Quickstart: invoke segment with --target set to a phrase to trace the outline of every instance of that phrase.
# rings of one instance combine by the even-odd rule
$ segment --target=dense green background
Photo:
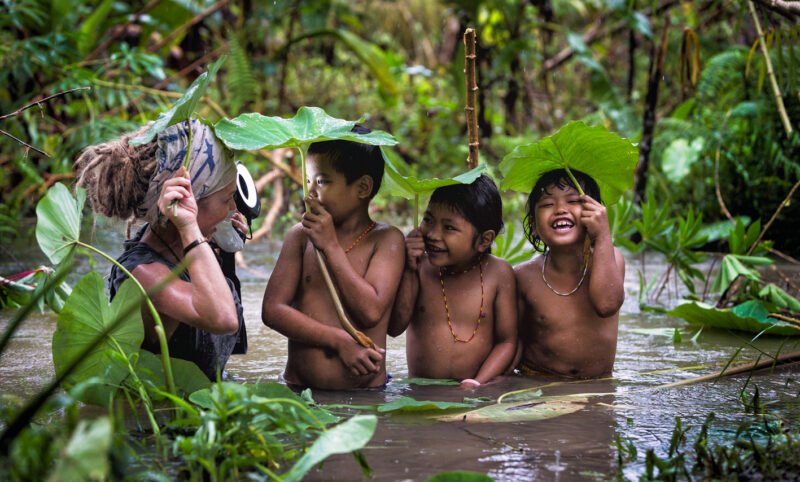
[[[92,90],[73,92],[0,120],[0,129],[51,154],[48,158],[5,136],[0,136],[0,245],[13,235],[51,183],[71,177],[74,157],[82,148],[134,128],[166,108],[211,62],[225,52],[229,56],[198,113],[213,120],[249,112],[291,117],[301,105],[319,106],[335,117],[364,120],[366,125],[391,132],[401,142],[394,150],[419,177],[451,175],[464,171],[467,152],[462,33],[469,26],[478,31],[479,123],[482,140],[481,155],[495,175],[498,162],[514,147],[550,134],[572,119],[603,125],[637,142],[642,134],[651,59],[669,18],[664,67],[655,108],[656,124],[647,179],[650,195],[682,215],[693,205],[708,222],[723,218],[715,193],[714,160],[719,157],[720,192],[731,213],[766,221],[799,177],[800,142],[796,133],[787,134],[780,119],[747,2],[649,0],[416,0],[402,1],[298,0],[146,1],[2,0],[0,20],[0,115],[9,114],[37,99],[84,85]],[[800,12],[777,10],[754,2],[772,54],[776,78],[793,128],[800,123],[800,96],[797,79]],[[265,208],[279,195],[285,203],[274,230],[279,236],[301,209],[298,185],[285,176],[264,188]],[[768,234],[778,249],[798,255],[797,202],[784,210]],[[274,161],[297,169],[297,159],[253,153],[242,156],[261,176],[272,169]],[[410,220],[410,207],[403,201],[381,195],[375,205],[400,220]],[[699,38],[698,71],[681,48],[687,28]],[[508,221],[518,220],[524,197],[508,193]]]

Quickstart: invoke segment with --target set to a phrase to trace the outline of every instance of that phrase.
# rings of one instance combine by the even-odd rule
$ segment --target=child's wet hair
[[[365,174],[373,179],[373,187],[370,195],[370,199],[376,195],[380,188],[384,171],[384,160],[379,146],[372,145],[346,140],[330,140],[310,144],[307,155],[314,155],[317,159],[329,161],[335,171],[343,174],[348,184],[353,182]],[[362,135],[369,134],[372,130],[357,124],[350,131]]]
[[[493,180],[486,175],[482,175],[470,184],[456,184],[437,188],[433,193],[428,204],[441,204],[460,214],[475,227],[479,234],[491,229],[498,235],[504,226],[502,218],[502,201],[497,187]]]
[[[526,213],[523,220],[523,227],[526,238],[530,241],[536,251],[544,253],[547,248],[547,246],[541,238],[535,233],[535,210],[536,204],[549,187],[554,186],[563,189],[570,187],[577,189],[565,169],[556,169],[547,172],[541,176],[534,186],[529,195],[526,207]],[[569,169],[572,173],[584,192],[586,194],[599,202],[602,202],[599,187],[594,179],[586,173],[573,169]]]

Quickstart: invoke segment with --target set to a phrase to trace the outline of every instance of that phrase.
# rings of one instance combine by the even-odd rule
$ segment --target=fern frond
[[[257,98],[258,91],[258,87],[245,51],[242,45],[236,36],[229,37],[229,57],[227,83],[227,89],[231,96],[231,106],[234,113],[238,112],[245,106]]]

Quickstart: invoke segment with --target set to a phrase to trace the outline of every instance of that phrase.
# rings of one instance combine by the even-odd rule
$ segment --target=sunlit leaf
[[[53,361],[56,373],[60,376],[70,364],[85,348],[89,346],[111,326],[116,326],[86,357],[69,378],[69,385],[75,384],[92,377],[99,377],[109,385],[119,384],[128,374],[128,369],[116,361],[112,353],[121,349],[125,355],[138,350],[144,338],[144,331],[140,308],[143,296],[132,280],[126,280],[120,288],[112,303],[108,303],[103,276],[91,271],[78,282],[58,317],[57,326],[52,342]],[[107,404],[109,395],[115,389],[104,384],[87,391],[85,402],[101,405]]]
[[[36,211],[37,216],[36,237],[39,246],[52,263],[57,265],[72,254],[79,239],[82,216],[82,211],[86,197],[86,191],[81,188],[76,188],[76,197],[74,197],[62,183],[57,183],[49,189],[37,206]]]
[[[800,329],[788,324],[767,317],[768,310],[764,308],[760,301],[752,300],[730,309],[721,309],[699,302],[693,301],[684,303],[669,311],[668,315],[682,318],[691,324],[717,328],[744,331],[754,333],[760,333],[766,329],[766,334],[793,336],[800,336]]]
[[[374,434],[378,419],[373,415],[357,415],[322,433],[319,437],[303,456],[295,464],[287,473],[282,475],[281,479],[287,481],[299,481],[316,465],[332,455],[352,452],[364,448]]]
[[[500,187],[504,189],[512,189],[519,192],[529,192],[540,177],[551,170],[567,168],[581,171],[592,177],[600,186],[602,201],[607,205],[613,205],[623,193],[633,187],[633,173],[638,160],[638,148],[628,140],[620,137],[601,126],[590,127],[579,121],[567,124],[554,134],[535,143],[516,147],[510,154],[506,155],[500,165],[500,170],[504,177]]]
[[[200,100],[205,94],[208,86],[215,77],[218,70],[227,57],[223,56],[210,66],[208,71],[203,73],[195,80],[181,97],[174,103],[170,109],[160,114],[158,118],[151,124],[147,131],[139,136],[130,140],[129,143],[134,146],[142,145],[149,142],[153,139],[161,132],[173,125],[191,118]]]
[[[568,396],[543,397],[533,401],[493,404],[464,413],[432,417],[440,421],[477,423],[500,422],[513,422],[545,420],[576,412],[584,408],[589,401],[590,394],[580,394],[582,395]]]
[[[482,174],[485,170],[486,166],[482,164],[467,172],[451,178],[444,178],[418,179],[413,176],[403,176],[396,171],[393,167],[387,164],[385,171],[384,181],[386,182],[385,188],[390,195],[401,197],[407,199],[414,199],[415,196],[426,193],[431,192],[440,187],[458,184],[470,184]]]
[[[375,130],[367,134],[358,134],[351,131],[356,121],[348,121],[331,117],[321,108],[304,106],[299,109],[294,117],[289,119],[276,116],[265,116],[258,113],[243,114],[233,119],[222,119],[214,126],[216,135],[228,148],[236,150],[249,150],[302,147],[314,142],[329,140],[347,140],[371,145],[388,146],[398,143],[389,133]]]

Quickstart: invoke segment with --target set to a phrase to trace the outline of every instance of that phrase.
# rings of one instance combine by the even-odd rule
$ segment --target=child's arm
[[[512,267],[504,262],[500,262],[498,268],[499,272],[497,293],[493,306],[495,314],[494,341],[494,346],[479,370],[475,379],[462,380],[462,386],[475,386],[486,383],[496,377],[504,374],[513,360],[516,352],[518,335],[517,326],[517,300],[516,279]]]
[[[302,275],[303,252],[305,247],[304,238],[301,225],[296,225],[287,234],[280,254],[265,291],[262,307],[262,322],[292,340],[305,344],[334,350],[353,374],[364,375],[379,371],[383,356],[379,351],[361,347],[342,329],[319,322],[304,314],[293,306]],[[328,293],[320,293],[321,296],[328,296]]]
[[[406,260],[405,267],[395,300],[389,326],[388,334],[393,337],[399,336],[405,331],[413,315],[419,290],[419,275],[418,271],[421,258],[424,253],[424,241],[419,230],[413,229],[405,240],[406,248]]]
[[[356,272],[337,240],[331,216],[315,198],[307,198],[309,210],[304,216],[303,225],[310,240],[323,253],[347,311],[359,327],[368,329],[377,325],[392,306],[402,273],[404,261],[403,234],[393,228],[378,234],[382,237],[376,244],[366,272],[363,277]]]
[[[589,298],[597,314],[603,318],[611,316],[618,312],[624,300],[624,277],[625,267],[623,255],[613,245],[606,208],[588,195],[582,196],[583,209],[581,215],[581,221],[586,226],[588,234],[594,243],[591,265],[591,275],[589,281]]]

